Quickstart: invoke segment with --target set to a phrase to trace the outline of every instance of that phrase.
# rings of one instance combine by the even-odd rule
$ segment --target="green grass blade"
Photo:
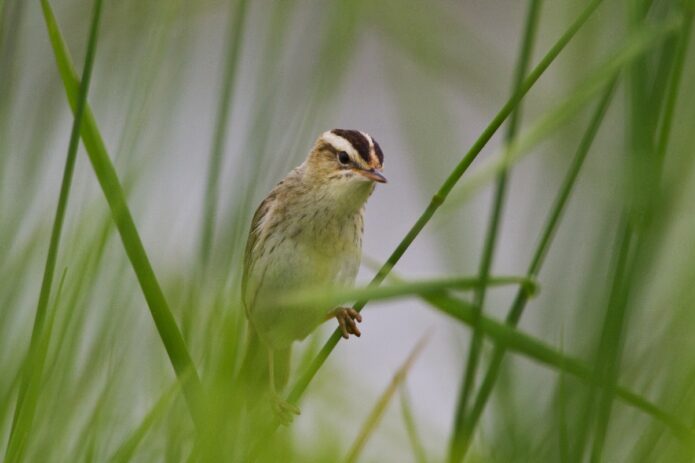
[[[345,459],[345,463],[352,463],[356,462],[368,439],[374,431],[384,414],[392,398],[397,392],[399,387],[405,380],[410,369],[417,358],[422,351],[426,344],[428,337],[426,334],[414,347],[404,362],[398,369],[394,375],[390,383],[382,394],[370,413],[357,436]]]
[[[122,187],[107,151],[90,108],[86,104],[81,136],[91,163],[109,206],[126,252],[146,300],[157,329],[178,378],[182,383],[185,396],[192,416],[196,419],[196,401],[200,388],[200,382],[191,358],[150,263],[128,207]],[[78,82],[70,56],[51,7],[47,0],[41,0],[45,21],[61,78],[71,107],[76,108]]]
[[[591,461],[601,461],[601,457],[608,427],[617,380],[618,366],[620,359],[621,343],[628,317],[627,309],[630,283],[632,279],[634,268],[634,247],[639,238],[625,216],[620,227],[615,245],[616,253],[610,295],[608,301],[598,350],[594,368],[594,373],[598,380],[605,385],[596,404],[598,410],[591,456]],[[590,410],[595,404],[594,386],[587,410]]]
[[[483,315],[482,329],[485,335],[489,337],[502,349],[518,353],[541,364],[571,375],[591,385],[595,384],[593,369],[580,359],[564,355],[545,343],[531,336],[519,331],[514,327]],[[619,385],[616,389],[616,395],[627,404],[640,410],[665,424],[682,441],[687,442],[695,437],[695,431],[684,423],[678,418],[661,409],[656,405],[638,394]],[[472,325],[474,321],[472,304],[441,294],[422,297],[423,299],[437,309],[467,325]],[[479,418],[479,393],[474,404],[474,417]],[[481,392],[487,390],[488,374],[481,388]]]
[[[528,275],[534,276],[538,275],[572,191],[590,148],[602,122],[612,97],[615,85],[615,81],[606,91],[596,109],[562,185],[542,232],[540,241],[537,246],[528,269]],[[472,435],[496,381],[505,351],[505,347],[497,345],[493,357],[487,370],[482,384],[474,402],[473,408],[465,426],[461,431],[464,444],[464,454],[469,446]],[[528,299],[519,292],[507,317],[507,323],[512,326],[516,326]]]
[[[113,463],[132,461],[135,452],[147,433],[153,426],[156,421],[164,412],[170,404],[179,388],[179,384],[174,382],[160,397],[143,418],[140,423],[122,443],[108,460]]]
[[[539,245],[535,253],[529,268],[529,275],[538,275],[543,259],[549,248],[549,244],[563,209],[563,205],[567,200],[569,192],[574,180],[572,176],[578,174],[578,169],[583,161],[583,157],[579,155],[575,159],[574,167],[569,171],[575,173],[569,175],[565,182],[565,187],[557,200],[547,226],[544,231]],[[489,368],[473,409],[471,420],[467,433],[472,434],[476,422],[482,411],[493,386],[503,357],[503,350],[493,356],[493,361]],[[667,22],[665,27],[658,31],[653,31],[644,36],[638,36],[640,44],[638,47],[628,46],[625,53],[621,53],[620,56],[640,56],[638,50],[644,51],[645,47],[654,39],[670,32],[676,22]],[[526,302],[525,297],[518,295],[508,317],[508,321],[514,324],[518,322]],[[593,138],[592,132],[598,128],[599,119],[595,118],[587,133],[580,147],[580,153],[587,150]],[[607,103],[606,97],[608,99],[611,91],[607,91],[596,115],[598,116],[603,105]],[[624,65],[630,60],[622,62]],[[617,60],[616,63],[623,60]]]
[[[6,461],[15,461],[22,452],[21,448],[26,436],[15,433],[17,424],[24,409],[27,391],[31,389],[30,382],[32,378],[42,378],[43,362],[37,358],[41,337],[44,333],[44,323],[50,298],[56,263],[65,214],[69,198],[77,152],[79,145],[79,137],[91,79],[96,49],[103,0],[94,1],[86,55],[83,68],[83,76],[79,88],[75,112],[57,205],[52,228],[32,331],[30,342],[22,379],[20,383],[6,455]],[[28,397],[29,403],[22,434],[29,431],[33,417],[37,396]]]
[[[601,338],[596,360],[596,373],[607,386],[603,388],[597,403],[597,416],[591,456],[592,461],[600,461],[605,447],[622,352],[623,339],[630,316],[629,306],[631,295],[634,291],[636,270],[641,267],[653,218],[655,199],[660,187],[664,157],[670,131],[670,125],[686,50],[692,16],[688,16],[684,21],[679,35],[678,48],[672,76],[671,86],[664,111],[662,127],[659,133],[656,129],[657,116],[645,121],[647,115],[641,109],[647,100],[646,73],[639,62],[631,69],[629,90],[630,102],[630,149],[629,154],[634,170],[632,180],[636,191],[625,206],[625,224],[622,236],[616,246],[618,252],[611,293],[606,310]],[[639,23],[646,19],[638,15],[634,20]],[[645,172],[645,164],[654,167]],[[590,400],[589,407],[593,405]]]
[[[474,303],[476,316],[476,321],[469,346],[467,361],[459,395],[457,407],[454,418],[454,428],[451,435],[448,461],[453,462],[460,461],[463,447],[457,438],[462,427],[475,379],[482,346],[482,335],[480,327],[482,313],[485,301],[486,289],[484,284],[476,291]],[[488,227],[479,268],[480,280],[485,281],[489,276],[499,230],[499,226],[506,194],[507,176],[507,169],[498,174],[493,203],[493,209],[488,220]],[[529,65],[541,4],[540,0],[529,0],[528,9],[523,38],[516,70],[514,77],[512,91],[516,92],[522,84]],[[521,104],[519,104],[510,116],[504,141],[508,144],[515,138],[521,115]]]
[[[287,293],[269,302],[269,306],[288,310],[308,305],[326,307],[337,307],[351,301],[374,301],[391,299],[414,295],[424,295],[449,290],[469,290],[478,288],[482,285],[493,286],[521,285],[525,293],[529,295],[537,294],[537,286],[533,280],[523,277],[507,276],[489,277],[485,282],[476,277],[451,278],[403,282],[403,283],[377,287],[369,286],[362,288],[329,289],[315,288]]]
[[[592,98],[604,90],[621,70],[655,46],[658,41],[668,37],[678,30],[682,23],[681,18],[670,18],[658,26],[646,26],[633,34],[609,59],[572,92],[570,96],[538,119],[533,125],[509,145],[504,148],[501,153],[485,165],[476,170],[461,186],[452,192],[450,199],[443,208],[447,213],[456,209],[475,192],[487,184],[501,172],[518,162],[536,145],[555,130]]]
[[[568,403],[567,380],[564,368],[559,374],[556,394],[557,408],[557,415],[556,419],[558,424],[558,441],[560,452],[561,463],[568,463],[571,461],[570,436],[567,423],[568,417]],[[565,342],[561,340],[560,352],[563,352]]]
[[[202,225],[200,248],[200,254],[203,264],[207,263],[213,241],[216,215],[219,198],[219,182],[230,114],[232,107],[232,99],[242,41],[248,0],[231,0],[230,5],[229,29],[226,44],[226,52],[225,65],[222,80],[222,90],[217,111],[217,115],[209,161],[206,189],[203,206],[204,214]]]
[[[6,462],[22,461],[27,442],[30,437],[38,400],[45,374],[44,368],[54,327],[55,315],[62,295],[67,269],[65,269],[60,280],[52,311],[44,322],[32,355],[27,357],[23,373],[27,374],[25,394],[22,403],[18,402],[4,460]]]
[[[678,98],[677,98],[684,66],[686,54],[692,29],[693,14],[689,13],[684,20],[682,32],[679,35],[676,47],[676,53],[674,66],[668,86],[668,91],[659,134],[657,144],[656,153],[659,158],[663,158],[667,150],[675,108]]]
[[[425,451],[423,447],[421,439],[418,432],[414,416],[413,415],[409,397],[405,381],[401,386],[399,392],[400,398],[401,412],[405,428],[417,463],[427,463],[427,459]]]
[[[483,314],[483,321],[482,325],[483,333],[501,346],[510,351],[520,354],[541,364],[555,369],[563,373],[571,375],[591,385],[595,383],[592,369],[580,359],[568,356],[539,340],[518,330],[507,323],[500,322]],[[622,386],[617,386],[617,396],[627,404],[642,411],[668,426],[673,433],[684,442],[688,443],[695,433],[695,429],[691,426],[687,426],[678,418],[661,409],[656,405],[638,394]],[[473,306],[468,302],[454,298],[444,293],[424,296],[423,300],[439,311],[469,326],[473,326],[474,320]],[[378,268],[380,264],[375,260],[366,256],[365,260],[370,267]],[[393,272],[389,275],[389,279],[395,283],[402,282],[401,278]],[[567,181],[564,189],[569,191],[567,187],[572,183]],[[578,173],[579,169],[573,168],[569,171]],[[579,161],[581,157],[576,157],[574,161]],[[554,206],[553,210],[563,208]]]

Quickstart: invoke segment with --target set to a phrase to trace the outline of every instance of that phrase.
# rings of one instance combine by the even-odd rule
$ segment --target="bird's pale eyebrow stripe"
[[[335,129],[330,132],[341,137],[350,143],[364,161],[368,163],[370,162],[370,142],[361,132],[354,130]]]

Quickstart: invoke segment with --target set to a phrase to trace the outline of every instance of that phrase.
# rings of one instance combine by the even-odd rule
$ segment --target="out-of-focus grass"
[[[91,111],[87,105],[84,109],[84,122],[82,122],[76,91],[79,86],[69,54],[49,2],[42,0],[42,6],[49,35],[62,81],[69,101],[80,121],[80,132],[96,176],[99,182],[110,208],[113,220],[118,228],[125,251],[132,265],[163,343],[178,377],[183,383],[191,413],[195,418],[197,411],[194,406],[200,393],[199,379],[178,327],[155,275],[134,222],[125,198],[125,193],[113,166]]]
[[[75,106],[75,113],[61,186],[59,198],[56,209],[51,235],[32,331],[29,349],[22,368],[22,377],[20,381],[6,455],[8,461],[20,460],[24,450],[24,444],[34,419],[37,398],[42,380],[47,348],[49,343],[53,317],[48,326],[43,326],[47,316],[47,307],[51,292],[56,261],[73,176],[82,123],[92,74],[102,7],[102,0],[97,0],[94,5],[84,69]]]
[[[36,382],[35,420],[27,422],[23,444],[25,461],[244,461],[255,445],[262,461],[336,461],[344,458],[354,436],[380,393],[343,399],[360,417],[336,416],[330,396],[308,386],[315,374],[334,390],[361,389],[369,377],[343,374],[321,375],[318,367],[330,368],[335,334],[320,352],[323,339],[317,335],[298,352],[292,401],[306,393],[307,408],[292,427],[267,435],[270,412],[246,413],[244,385],[234,380],[244,348],[245,320],[239,302],[240,258],[254,204],[287,169],[301,160],[316,133],[342,123],[341,111],[357,105],[364,118],[390,104],[394,122],[367,128],[384,145],[402,143],[403,153],[387,153],[387,166],[411,167],[415,178],[407,192],[423,204],[449,176],[432,203],[378,274],[379,283],[409,249],[424,243],[419,234],[432,234],[440,256],[436,281],[410,276],[391,286],[309,297],[358,299],[415,295],[421,310],[446,314],[453,334],[470,336],[469,326],[479,327],[481,383],[469,379],[472,409],[465,413],[462,440],[474,461],[690,461],[693,456],[694,375],[692,253],[693,132],[692,5],[685,2],[627,0],[624,6],[605,1],[598,16],[590,14],[600,2],[544,2],[538,12],[536,50],[550,50],[507,103],[498,97],[512,79],[515,49],[508,42],[523,25],[505,2],[451,4],[443,1],[282,1],[266,5],[242,0],[187,2],[104,2],[104,19],[83,133],[86,153],[78,152],[73,189],[55,265],[65,271],[60,290],[44,301],[49,310],[42,381]],[[84,54],[91,0],[54,0],[57,18],[47,41],[39,1],[0,0],[0,427],[0,444],[7,449],[27,355],[60,177],[60,163],[69,132],[69,104],[76,106],[79,83],[66,58]],[[477,192],[489,190],[497,173],[513,171],[495,253],[485,274],[516,274],[531,260],[527,275],[543,288],[535,300],[490,287],[483,316],[477,319],[476,304],[449,289],[457,275],[475,273],[480,218],[470,213],[490,206]],[[454,409],[431,431],[422,393],[403,403],[403,423],[386,414],[382,426],[371,426],[363,460],[399,461],[412,450],[414,461],[439,461],[462,429],[453,432]],[[519,124],[517,134],[498,145],[495,132],[523,100],[532,124]],[[460,129],[460,107],[478,112],[475,137]],[[384,253],[399,241],[370,221],[366,236],[379,235]],[[371,103],[353,99],[355,85],[367,92],[373,85],[387,97]],[[473,163],[489,142],[499,153],[486,168]],[[185,226],[168,222],[164,209],[172,197]],[[449,366],[453,387],[466,363],[465,350]],[[186,369],[200,372],[201,383],[186,398]],[[505,323],[497,320],[501,301],[513,306]],[[200,138],[180,149],[182,128]],[[301,433],[313,420],[321,426],[313,435]],[[607,111],[612,91],[626,93]],[[402,428],[401,440],[389,431],[394,423]],[[172,361],[183,378],[183,389],[177,380]],[[551,210],[545,226],[536,219]],[[583,108],[597,103],[593,116]]]
[[[378,425],[391,401],[406,378],[410,369],[425,346],[427,341],[430,336],[426,334],[423,338],[419,340],[403,363],[394,374],[393,378],[376,403],[365,421],[349,451],[345,460],[346,463],[353,463],[358,461],[359,457],[365,446],[367,441]]]
[[[219,199],[219,182],[229,120],[235,81],[238,74],[237,69],[247,11],[248,1],[241,0],[235,3],[231,2],[228,37],[225,45],[226,53],[224,71],[222,76],[221,95],[217,112],[214,134],[208,169],[207,187],[202,208],[205,212],[202,222],[200,253],[203,263],[207,262],[211,249]]]
[[[486,285],[481,285],[476,291],[474,296],[475,318],[474,329],[469,346],[468,357],[458,399],[449,454],[449,461],[459,460],[465,451],[467,437],[463,431],[465,416],[475,380],[482,347],[482,315],[486,293]],[[488,225],[479,266],[479,273],[481,281],[486,281],[489,276],[500,228],[500,220],[505,202],[508,179],[507,169],[505,168],[497,174],[493,204],[488,221]],[[529,67],[538,21],[541,3],[539,0],[529,0],[528,8],[519,55],[513,78],[512,93],[516,92],[522,84]],[[504,140],[507,145],[515,138],[521,118],[522,106],[520,103],[510,115]]]

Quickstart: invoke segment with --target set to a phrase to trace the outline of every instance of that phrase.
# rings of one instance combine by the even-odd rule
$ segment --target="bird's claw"
[[[354,334],[355,336],[360,337],[361,333],[357,325],[357,322],[362,322],[362,317],[355,309],[348,307],[341,307],[334,311],[335,316],[338,321],[343,338],[348,339],[350,334]]]
[[[273,410],[279,420],[283,425],[287,425],[291,424],[293,420],[295,415],[300,415],[300,409],[296,406],[288,402],[278,395],[274,394],[271,397],[271,402]]]

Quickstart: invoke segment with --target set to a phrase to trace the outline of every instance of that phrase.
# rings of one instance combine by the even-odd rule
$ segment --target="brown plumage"
[[[379,146],[369,135],[353,130],[337,129],[324,133],[319,137],[304,163],[292,170],[263,200],[254,215],[246,248],[242,286],[243,301],[250,327],[250,340],[242,375],[258,374],[262,371],[269,371],[272,396],[277,410],[286,415],[288,411],[297,412],[296,408],[282,401],[277,394],[276,387],[282,387],[287,380],[291,343],[305,337],[326,319],[336,315],[345,338],[350,334],[361,335],[356,323],[362,318],[351,309],[310,306],[295,310],[279,309],[272,302],[285,293],[310,288],[353,284],[358,270],[361,256],[364,205],[373,191],[375,182],[385,183],[382,173],[383,155]]]

